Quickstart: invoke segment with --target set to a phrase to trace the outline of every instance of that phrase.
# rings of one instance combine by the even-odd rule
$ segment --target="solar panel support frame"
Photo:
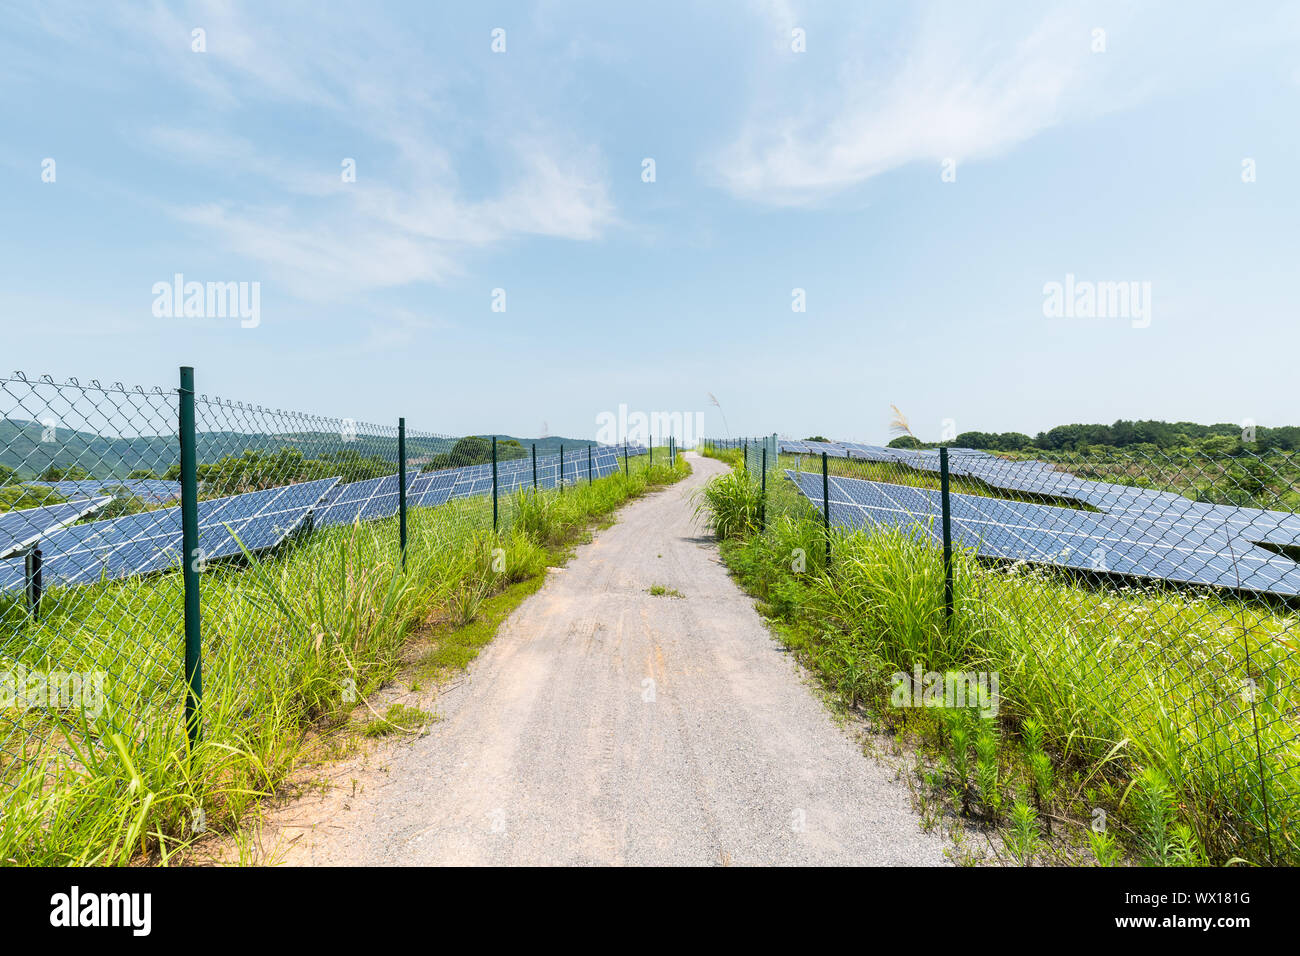
[[[42,598],[42,568],[43,556],[40,547],[32,547],[25,552],[24,557],[26,584],[25,588],[27,605],[33,624],[39,623],[41,596]]]

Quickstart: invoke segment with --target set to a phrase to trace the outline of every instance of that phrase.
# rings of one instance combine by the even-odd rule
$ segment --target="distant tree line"
[[[999,452],[1018,452],[1049,451],[1080,452],[1109,448],[1153,451],[1157,450],[1219,455],[1248,451],[1259,453],[1271,450],[1300,451],[1300,426],[1255,427],[1252,442],[1241,426],[1227,423],[1208,425],[1186,422],[1172,423],[1154,420],[1131,421],[1121,420],[1110,425],[1096,424],[1073,424],[1057,426],[1033,437],[1017,432],[989,433],[974,431],[960,433],[951,441],[940,443],[922,443],[910,435],[900,436],[889,443],[892,448],[936,448],[939,444]]]
[[[272,453],[248,449],[239,455],[226,455],[216,462],[197,465],[197,475],[202,493],[208,497],[244,493],[302,481],[339,477],[346,483],[397,473],[397,464],[378,455],[364,456],[354,450],[325,453],[316,458],[308,458],[298,449],[281,449]],[[169,467],[162,477],[172,480],[180,480],[180,468],[177,464]]]
[[[490,436],[466,436],[457,440],[449,452],[438,454],[432,457],[422,470],[429,471],[489,463],[492,459],[492,440]],[[499,439],[497,443],[497,460],[501,461],[521,458],[529,454],[517,439]]]

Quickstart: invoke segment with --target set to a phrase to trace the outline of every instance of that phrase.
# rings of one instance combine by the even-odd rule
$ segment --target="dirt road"
[[[371,775],[361,793],[302,835],[283,858],[288,864],[873,864],[938,865],[946,862],[940,838],[921,832],[904,786],[887,767],[868,757],[834,721],[719,562],[717,549],[694,523],[690,493],[724,468],[714,460],[691,457],[695,475],[675,487],[632,504],[515,612],[460,685],[439,698],[441,718],[428,735],[398,749],[384,772]],[[682,597],[650,595],[654,585],[677,590]]]

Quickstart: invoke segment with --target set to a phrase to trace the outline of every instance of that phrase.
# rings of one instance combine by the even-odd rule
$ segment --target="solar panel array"
[[[43,584],[78,585],[138,576],[178,566],[182,552],[181,508],[177,506],[65,527],[39,542],[44,556]],[[202,561],[213,561],[241,554],[240,542],[252,553],[275,547],[303,523],[312,510],[339,481],[336,477],[203,501],[198,503],[199,545]],[[22,565],[0,565],[0,591],[23,587],[25,573]]]
[[[398,513],[400,496],[399,476],[395,474],[377,478],[337,485],[327,493],[314,512],[312,519],[313,526],[319,528],[349,525],[357,521],[368,521],[391,517]],[[412,487],[419,476],[413,473],[409,475],[407,484],[408,504],[412,495]]]
[[[111,495],[124,494],[138,498],[146,504],[163,504],[179,499],[181,491],[180,482],[166,479],[90,479],[29,482],[32,484],[50,488],[67,500],[90,498],[107,494]]]
[[[1137,577],[1289,595],[1300,595],[1300,564],[1259,545],[1300,546],[1300,516],[1288,512],[1201,503],[1170,492],[1081,478],[1041,461],[1012,461],[970,449],[949,449],[949,474],[981,482],[990,488],[1049,499],[1054,503],[1021,502],[954,492],[950,497],[954,540],[987,556]],[[939,492],[872,480],[830,476],[832,524],[853,528],[880,525],[919,528],[932,537],[938,533],[932,526],[940,513]],[[884,462],[937,473],[940,469],[938,451],[896,449],[842,442],[835,444],[835,457]],[[822,504],[821,474],[786,472],[820,512]],[[829,444],[782,441],[782,451],[832,456]],[[1069,507],[1070,502],[1088,506],[1097,511]]]
[[[0,558],[16,556],[38,540],[44,556],[43,585],[79,585],[149,574],[177,566],[182,550],[180,506],[80,524],[74,523],[113,500],[102,497],[0,514]],[[315,529],[395,517],[400,506],[398,474],[344,484],[334,477],[198,502],[199,542],[203,561],[235,557],[243,547],[252,554],[276,547],[309,519]],[[407,475],[407,507],[435,507],[450,500],[493,493],[491,463]],[[563,483],[599,478],[621,469],[624,452],[630,457],[647,453],[641,446],[601,446],[564,453]],[[533,458],[527,457],[497,463],[499,495],[533,485]],[[548,489],[560,483],[561,455],[537,457],[537,485]],[[18,590],[27,583],[24,563],[10,561],[0,565],[0,591]]]

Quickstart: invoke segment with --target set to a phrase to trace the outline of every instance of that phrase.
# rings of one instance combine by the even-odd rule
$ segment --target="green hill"
[[[90,478],[128,478],[133,472],[146,471],[161,475],[178,463],[177,437],[169,434],[111,438],[84,431],[58,429],[52,442],[41,441],[44,431],[42,423],[17,419],[0,419],[0,475],[19,480],[36,478],[52,466],[60,469],[81,468]],[[397,462],[397,434],[381,436],[360,435],[346,443],[337,432],[305,431],[275,434],[216,431],[199,433],[197,453],[200,463],[214,463],[227,456],[239,456],[248,451],[272,454],[289,450],[300,452],[304,459],[318,459],[345,451],[363,458],[376,457]],[[425,466],[446,455],[434,468],[490,461],[490,435],[454,439],[407,436],[407,453],[409,462]],[[558,454],[561,446],[575,452],[586,447],[591,441],[557,436],[535,439],[498,435],[498,456],[502,459],[530,454],[534,442],[539,456]],[[461,455],[449,456],[458,441],[463,442]]]

